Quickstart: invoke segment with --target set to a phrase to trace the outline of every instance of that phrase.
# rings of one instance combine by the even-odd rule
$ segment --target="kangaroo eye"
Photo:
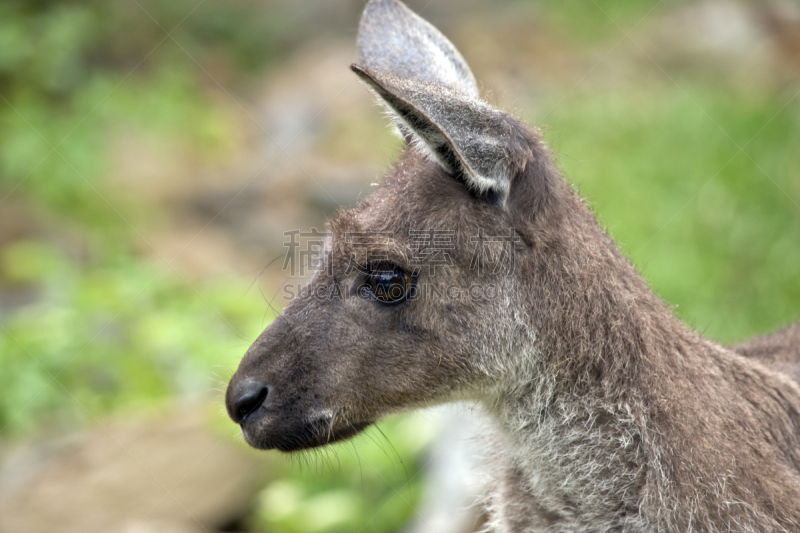
[[[395,304],[402,301],[407,297],[411,284],[411,277],[404,270],[397,266],[388,264],[381,264],[371,268],[365,282],[365,287],[375,298],[384,303],[391,304]]]

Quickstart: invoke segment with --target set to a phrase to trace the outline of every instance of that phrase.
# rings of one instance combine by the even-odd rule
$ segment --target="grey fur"
[[[482,406],[495,422],[494,486],[486,501],[493,532],[709,532],[800,532],[800,354],[800,325],[735,347],[726,347],[702,337],[676,318],[597,223],[590,209],[554,166],[550,152],[537,131],[478,100],[473,93],[414,74],[422,60],[405,62],[401,48],[421,41],[402,37],[418,22],[395,0],[372,0],[363,22],[393,33],[389,51],[371,31],[361,47],[377,46],[356,71],[385,102],[411,138],[395,167],[364,201],[330,220],[323,265],[312,278],[307,297],[295,298],[247,351],[226,392],[226,407],[250,445],[293,452],[348,438],[389,413],[456,400],[470,400]],[[389,306],[360,292],[373,257],[381,257],[407,273],[419,267],[414,284],[428,297]],[[437,275],[429,249],[416,247],[411,233],[420,229],[452,232],[449,269]],[[236,407],[248,383],[269,384],[249,419]],[[348,236],[373,231],[392,239],[357,247]],[[514,258],[514,269],[498,271],[487,267],[500,257]],[[496,298],[472,297],[474,287],[495,287]],[[483,236],[510,236],[507,246]],[[393,61],[403,64],[403,76],[391,68]],[[451,287],[470,297],[451,298]],[[400,13],[395,32],[390,13]]]

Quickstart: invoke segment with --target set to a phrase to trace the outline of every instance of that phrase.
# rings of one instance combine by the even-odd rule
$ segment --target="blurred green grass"
[[[373,428],[355,439],[353,443],[339,443],[319,451],[315,451],[297,459],[301,467],[284,470],[282,478],[264,489],[259,496],[259,511],[253,518],[253,526],[266,531],[306,532],[327,531],[343,532],[354,531],[385,532],[396,531],[417,515],[417,504],[421,495],[425,465],[438,454],[446,451],[441,443],[430,448],[435,431],[435,418],[425,414],[412,414],[404,417],[394,417],[382,423],[380,432]]]
[[[35,230],[0,247],[0,280],[6,287],[35,290],[38,302],[3,318],[0,334],[0,354],[9,369],[0,378],[4,385],[0,400],[0,427],[5,435],[47,423],[65,428],[86,415],[50,377],[55,375],[77,401],[96,415],[119,405],[219,385],[207,376],[215,363],[226,369],[216,377],[222,382],[248,342],[257,335],[264,313],[261,299],[235,296],[247,293],[246,283],[202,286],[202,295],[164,263],[147,257],[141,250],[152,251],[137,229],[167,218],[145,199],[132,197],[105,178],[112,160],[108,140],[119,129],[142,131],[156,142],[188,147],[208,160],[225,147],[228,124],[182,51],[164,45],[165,34],[136,3],[86,1],[71,3],[47,2],[6,2],[0,10],[0,92],[4,101],[0,109],[0,186],[6,207],[15,202],[29,207],[42,224],[76,236],[78,247],[63,243],[64,236]],[[254,4],[224,7],[217,3],[178,27],[186,48],[201,56],[222,45],[242,72],[268,64],[276,35],[272,19],[250,17]],[[197,3],[142,3],[158,22],[173,29]],[[264,51],[259,62],[248,59],[255,49]],[[267,27],[252,28],[259,20]]]
[[[0,12],[0,201],[27,206],[43,229],[0,239],[0,288],[35,295],[31,302],[0,316],[0,438],[7,439],[80,427],[105,414],[157,404],[165,399],[221,387],[250,342],[274,315],[246,278],[187,279],[153,254],[136,228],[153,228],[171,219],[166,207],[118,187],[108,176],[113,159],[109,140],[117,131],[134,130],[161,144],[188,152],[200,167],[225,157],[237,126],[184,50],[210,68],[220,67],[229,90],[241,95],[269,74],[303,34],[291,9],[252,3],[207,2],[182,23],[196,2],[142,2],[157,24],[132,2],[3,2]],[[688,73],[675,82],[665,77],[624,80],[609,86],[554,83],[528,114],[540,121],[563,169],[592,205],[600,219],[659,294],[690,324],[721,342],[734,342],[800,319],[800,160],[800,99],[790,100],[798,87],[774,85],[742,88],[727,78]],[[271,531],[354,531],[395,531],[411,517],[419,496],[425,444],[418,436],[433,433],[415,418],[400,417],[382,425],[394,451],[374,432],[337,447],[338,460],[316,462],[323,470],[285,467],[281,480],[265,489],[252,526]],[[518,2],[541,14],[561,37],[578,48],[609,48],[621,31],[592,5],[578,2]],[[626,0],[598,4],[623,27],[635,25],[654,5]],[[361,154],[378,133],[366,129],[363,137],[351,135],[357,145],[328,147],[342,154]],[[164,32],[180,24],[174,35],[182,47],[165,40]],[[79,245],[64,244],[64,235],[73,236]],[[659,11],[686,2],[664,2]]]
[[[798,201],[800,197],[800,167],[795,149],[800,143],[800,108],[797,104],[783,107],[792,94],[740,94],[706,85],[668,83],[660,87],[575,95],[563,101],[548,118],[551,140],[563,169],[593,206],[603,224],[664,300],[674,305],[679,316],[715,340],[732,343],[800,318],[800,223]]]

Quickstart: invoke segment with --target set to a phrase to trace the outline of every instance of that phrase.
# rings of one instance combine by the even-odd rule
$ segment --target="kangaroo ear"
[[[397,0],[371,0],[366,6],[361,18],[358,35],[358,53],[360,65],[378,72],[392,72],[398,77],[439,84],[452,89],[462,91],[473,97],[478,98],[477,83],[467,63],[451,42],[434,27]]]
[[[400,132],[417,144],[447,171],[465,182],[472,190],[504,204],[518,163],[532,156],[527,144],[523,142],[517,121],[480,100],[475,79],[461,55],[443,35],[397,0],[371,0],[366,7],[360,23],[358,41],[359,64],[351,67],[385,104]]]

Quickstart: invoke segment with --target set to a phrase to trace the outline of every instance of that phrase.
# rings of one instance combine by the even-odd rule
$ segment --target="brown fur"
[[[420,86],[393,81],[396,74],[372,71],[368,64],[357,69],[397,115],[400,128],[410,141],[396,166],[366,200],[330,221],[325,263],[310,282],[313,296],[295,299],[249,349],[229,386],[226,405],[252,446],[293,451],[349,437],[388,413],[453,400],[473,400],[495,419],[497,450],[490,527],[498,531],[800,531],[800,389],[795,381],[800,360],[800,325],[729,349],[704,338],[679,321],[651,289],[597,223],[591,211],[554,167],[548,148],[534,131],[506,114],[470,120],[484,108],[457,91],[430,89],[431,71]],[[417,268],[416,287],[431,290],[425,298],[390,306],[359,295],[361,272],[378,255],[408,271]],[[427,269],[433,259],[412,246],[411,230],[452,231],[451,261],[445,272]],[[236,413],[236,401],[252,382],[269,384],[269,395],[245,421]],[[513,236],[513,270],[476,275],[477,268],[503,257],[503,245],[479,239],[500,235]],[[384,232],[392,237],[387,243],[356,248],[347,237],[359,232]],[[395,0],[373,0],[367,7],[370,18],[405,8]],[[442,36],[406,14],[415,31],[440,47]],[[475,298],[469,288],[496,286],[499,298]],[[492,150],[469,152],[486,139]],[[503,157],[502,167],[491,167],[490,157]],[[476,248],[485,244],[489,255],[475,257]],[[504,175],[493,177],[486,169],[503,168]],[[446,293],[452,286],[460,290],[458,298]],[[466,105],[471,111],[453,118]]]

